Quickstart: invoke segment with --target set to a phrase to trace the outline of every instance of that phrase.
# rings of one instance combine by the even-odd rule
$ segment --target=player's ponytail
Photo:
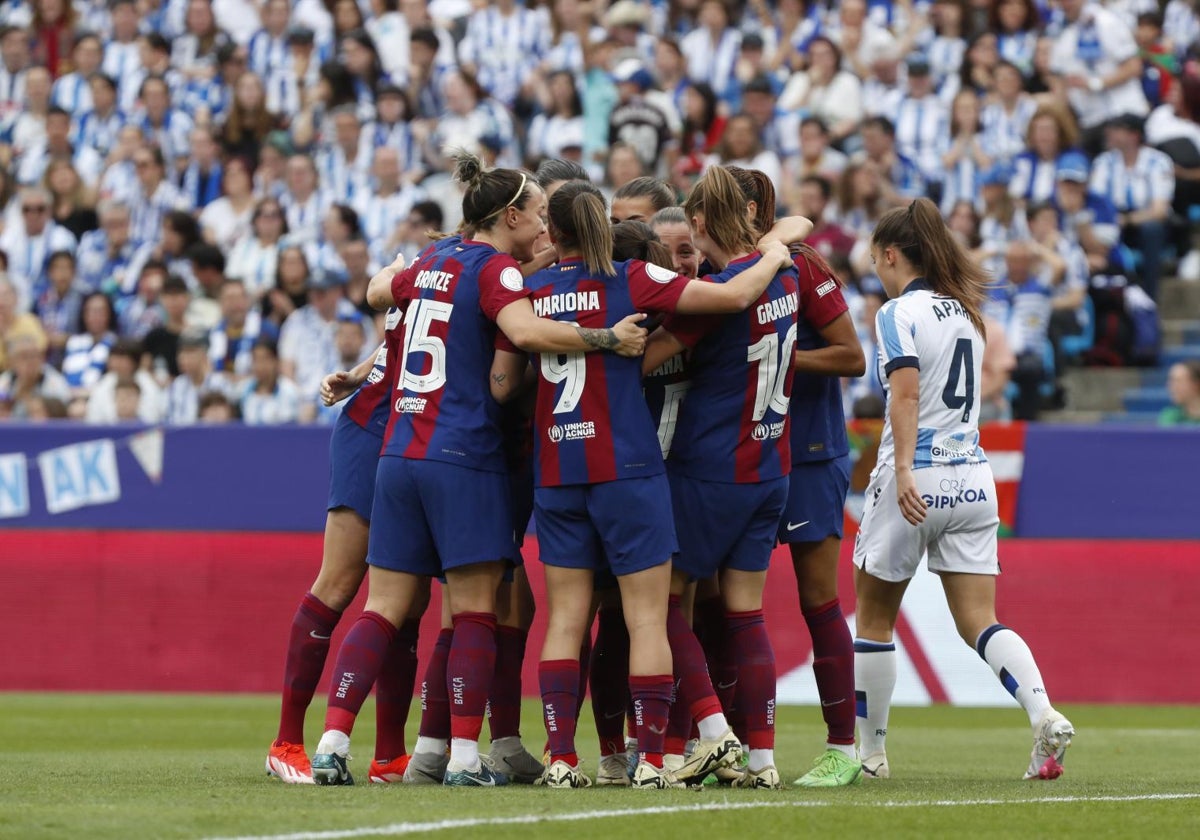
[[[985,334],[982,317],[982,305],[986,298],[989,279],[984,269],[969,256],[951,235],[934,203],[927,198],[919,198],[905,208],[896,208],[884,214],[874,229],[871,240],[876,247],[896,247],[936,292],[952,297],[962,305],[979,334]]]
[[[756,232],[746,217],[746,198],[737,180],[727,169],[713,165],[694,186],[684,205],[684,211],[690,221],[698,215],[703,215],[707,237],[719,248],[730,256],[754,250],[757,237]]]
[[[578,252],[590,272],[607,276],[615,274],[612,256],[612,234],[604,199],[598,189],[590,182],[570,181],[560,187],[554,194],[549,203],[548,215],[553,238],[563,249]]]
[[[752,202],[756,208],[752,224],[760,235],[771,229],[775,222],[776,210],[776,195],[774,186],[768,176],[762,171],[730,165],[723,167],[734,176],[748,204]]]
[[[613,249],[612,256],[615,261],[624,261],[635,259],[669,268],[672,264],[671,253],[661,241],[651,226],[639,220],[628,220],[618,224],[612,228]]]
[[[455,163],[453,178],[467,187],[462,202],[463,226],[475,230],[489,230],[508,207],[515,207],[518,211],[524,208],[537,184],[528,173],[511,169],[485,169],[479,157],[459,148],[450,154]]]

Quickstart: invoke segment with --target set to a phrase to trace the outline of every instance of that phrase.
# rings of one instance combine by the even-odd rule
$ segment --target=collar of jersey
[[[742,257],[736,258],[729,261],[725,268],[727,269],[732,266],[747,263],[759,259],[762,255],[757,251],[751,251],[750,253]]]
[[[901,295],[905,295],[911,292],[919,291],[923,290],[932,291],[932,288],[928,282],[922,277],[915,278],[906,286]]]

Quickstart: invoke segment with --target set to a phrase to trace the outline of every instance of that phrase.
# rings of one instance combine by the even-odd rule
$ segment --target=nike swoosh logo
[[[603,718],[606,720],[612,720],[625,715],[625,711],[623,710],[615,713],[604,713]]]
[[[718,683],[715,687],[718,690],[726,690],[735,687],[737,683],[736,679],[735,681],[725,684]]]
[[[845,698],[844,698],[831,702],[826,702],[822,701],[822,707],[828,707],[835,706],[844,702],[845,702]]]
[[[310,635],[313,639],[322,640],[330,640],[332,635],[319,635],[314,631],[310,631]]]
[[[474,777],[474,781],[480,786],[488,786],[492,787],[496,786],[496,781],[492,778],[488,778],[486,779],[478,777]]]
[[[806,520],[799,523],[793,524],[789,522],[787,526],[787,531],[791,532],[810,523],[811,520]]]
[[[659,728],[652,725],[648,725],[648,729],[655,735],[661,735],[665,734],[665,727]]]

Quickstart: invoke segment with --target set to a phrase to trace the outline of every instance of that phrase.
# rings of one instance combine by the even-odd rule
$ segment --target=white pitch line
[[[1195,800],[1200,798],[1200,793],[1166,793],[1122,796],[1054,796],[1014,799],[1000,799],[896,801],[871,802],[806,800],[782,802],[763,801],[735,802],[724,801],[691,805],[599,810],[553,814],[443,820],[417,823],[396,823],[382,826],[320,831],[306,831],[283,834],[239,836],[209,840],[327,840],[379,836],[397,836],[469,828],[566,822],[639,816],[758,809],[844,807],[875,808],[961,807],[1007,805]]]

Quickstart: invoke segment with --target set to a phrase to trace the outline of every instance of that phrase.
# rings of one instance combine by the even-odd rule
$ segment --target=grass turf
[[[1106,802],[1105,798],[1200,793],[1193,762],[1200,751],[1200,707],[1065,707],[1079,733],[1066,761],[1067,775],[1052,784],[1020,781],[1031,743],[1022,713],[1015,709],[894,709],[888,742],[894,778],[838,790],[638,792],[619,790],[552,791],[513,787],[493,791],[365,785],[373,737],[373,707],[367,706],[355,737],[353,769],[361,784],[350,789],[289,786],[265,777],[262,763],[276,723],[277,699],[255,696],[0,694],[0,837],[179,837],[254,836],[400,826],[392,834],[408,834],[437,821],[561,818],[574,812],[685,807],[685,812],[596,817],[563,822],[485,824],[440,831],[440,836],[487,836],[490,840],[569,833],[572,837],[781,836],[823,830],[847,837],[1014,837],[1200,837],[1200,798]],[[800,775],[820,750],[823,732],[817,708],[781,708],[778,715],[777,763],[788,782]],[[524,728],[528,746],[540,749],[542,733],[534,702],[526,702]],[[590,719],[579,726],[587,770],[596,768]],[[309,716],[309,745],[316,745],[320,703]]]

